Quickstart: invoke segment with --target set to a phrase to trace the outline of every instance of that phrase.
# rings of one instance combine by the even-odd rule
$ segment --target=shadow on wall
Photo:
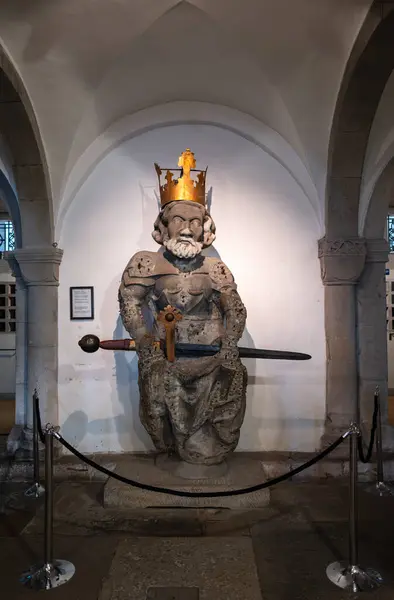
[[[118,401],[123,407],[124,415],[120,422],[118,420],[116,431],[119,438],[119,443],[121,447],[129,447],[135,443],[135,437],[148,449],[152,447],[152,443],[148,434],[141,423],[139,416],[138,364],[138,358],[136,352],[125,352],[120,351],[115,353],[115,375],[116,387],[115,391]],[[129,337],[123,326],[120,315],[118,315],[114,332],[114,338],[118,338]],[[125,435],[129,437],[128,441],[124,439]]]

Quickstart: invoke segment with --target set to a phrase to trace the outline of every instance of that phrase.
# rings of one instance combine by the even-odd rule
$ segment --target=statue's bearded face
[[[204,210],[202,206],[178,201],[170,209],[167,215],[167,235],[163,242],[166,249],[179,258],[192,258],[201,252],[203,245],[203,232]]]

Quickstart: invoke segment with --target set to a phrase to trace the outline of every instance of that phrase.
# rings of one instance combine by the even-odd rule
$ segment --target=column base
[[[7,453],[12,456],[21,448],[23,435],[23,425],[14,425],[11,430],[7,438]]]
[[[31,428],[20,425],[14,425],[7,439],[7,452],[8,456],[27,461],[33,460],[33,432]]]
[[[17,458],[28,461],[33,459],[33,430],[29,427],[18,425],[14,425],[7,439],[7,454],[14,457],[17,453]],[[62,447],[57,443],[54,448],[54,458],[60,457],[62,453]],[[43,458],[44,454],[44,447],[39,440],[39,448],[40,462]]]
[[[326,417],[324,432],[321,438],[321,448],[324,449],[334,442],[349,429],[350,425],[354,420],[354,417],[347,415],[332,414]],[[348,444],[342,443],[333,451],[332,455],[339,457],[348,458],[349,453]]]

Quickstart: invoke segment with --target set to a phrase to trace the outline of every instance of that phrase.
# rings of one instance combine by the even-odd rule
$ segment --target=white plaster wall
[[[0,333],[0,395],[9,394],[12,396],[15,392],[15,333]],[[16,280],[12,275],[7,262],[3,260],[0,260],[0,283],[14,282]]]
[[[208,166],[208,189],[212,188],[212,213],[218,233],[214,248],[233,272],[242,298],[248,310],[247,329],[241,343],[257,347],[309,352],[314,358],[306,362],[264,361],[245,360],[249,375],[247,410],[238,450],[286,449],[291,450],[313,450],[318,446],[325,414],[325,357],[323,295],[317,252],[317,241],[320,229],[311,203],[286,169],[259,146],[235,133],[212,125],[194,124],[163,127],[146,132],[117,146],[95,166],[77,192],[65,216],[59,243],[65,251],[60,274],[59,307],[59,414],[64,437],[84,451],[140,451],[152,448],[151,441],[138,420],[137,358],[133,353],[99,351],[90,355],[82,352],[76,343],[85,333],[95,333],[102,339],[126,337],[118,316],[117,291],[122,271],[131,256],[139,249],[158,249],[150,234],[158,209],[156,200],[157,180],[153,165],[155,161],[164,166],[175,165],[180,152],[189,145],[195,153],[198,167]],[[96,314],[94,321],[69,322],[69,286],[94,285]]]
[[[324,235],[324,212],[320,206],[318,192],[305,165],[293,148],[275,131],[264,123],[243,112],[222,105],[195,101],[175,101],[153,106],[124,116],[116,121],[98,137],[94,141],[81,156],[68,177],[60,204],[55,229],[55,239],[60,238],[65,215],[77,192],[87,176],[110,150],[124,141],[154,128],[173,125],[194,124],[212,125],[229,130],[251,141],[266,151],[288,171],[296,184],[302,189],[313,207],[319,227],[320,237]]]

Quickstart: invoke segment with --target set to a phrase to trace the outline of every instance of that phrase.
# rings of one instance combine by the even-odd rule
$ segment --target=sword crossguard
[[[176,308],[169,305],[159,312],[157,319],[160,322],[164,325],[166,336],[166,351],[167,359],[170,363],[175,361],[175,331],[176,323],[182,319],[182,315],[180,311]]]

